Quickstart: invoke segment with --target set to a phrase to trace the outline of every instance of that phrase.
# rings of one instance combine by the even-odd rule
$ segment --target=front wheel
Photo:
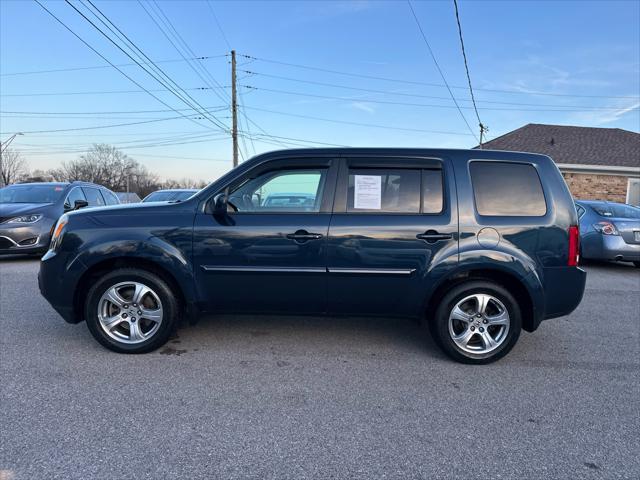
[[[157,275],[146,270],[127,268],[116,270],[105,275],[89,290],[85,305],[85,317],[88,328],[96,340],[108,349],[121,353],[144,353],[154,350],[166,343],[177,323],[179,310],[175,296],[165,281]]]
[[[449,357],[462,363],[481,364],[489,363],[500,359],[512,349],[519,337],[522,323],[519,305],[512,295],[504,287],[488,281],[471,281],[453,288],[441,301],[436,311],[435,317],[429,322],[431,332],[436,342]]]

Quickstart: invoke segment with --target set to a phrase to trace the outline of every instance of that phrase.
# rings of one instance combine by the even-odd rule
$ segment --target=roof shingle
[[[482,148],[497,150],[517,151],[537,153],[548,155],[558,164],[573,164],[630,167],[640,167],[640,134],[616,128],[601,128],[538,124],[528,124],[523,127],[484,143]]]

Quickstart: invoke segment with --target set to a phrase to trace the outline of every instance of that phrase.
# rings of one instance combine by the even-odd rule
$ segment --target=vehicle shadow
[[[435,358],[445,358],[428,333],[415,320],[377,317],[316,317],[257,315],[211,315],[202,318],[194,325],[185,324],[180,326],[166,347],[159,349],[160,353],[169,354],[173,353],[180,354],[199,349],[204,350],[219,349],[223,350],[246,351],[264,350],[266,348],[275,349],[284,354],[296,356],[317,352],[333,354],[347,354],[354,356],[413,354],[426,355]]]
[[[640,272],[640,269],[636,268],[632,262],[612,261],[601,260],[585,259],[580,259],[580,266],[589,267],[616,267],[625,268],[636,269]]]

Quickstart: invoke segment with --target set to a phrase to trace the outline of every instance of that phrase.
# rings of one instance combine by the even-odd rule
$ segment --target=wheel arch
[[[425,301],[423,312],[427,321],[432,318],[441,300],[452,287],[474,280],[483,280],[495,283],[509,291],[520,305],[522,316],[522,328],[530,332],[534,331],[540,323],[541,315],[534,300],[535,295],[525,279],[521,276],[505,269],[483,266],[479,266],[458,270],[439,281],[435,288]]]
[[[190,298],[178,280],[170,271],[162,265],[146,258],[120,256],[105,259],[94,264],[85,271],[79,279],[74,293],[73,304],[74,315],[78,319],[84,319],[84,300],[89,290],[94,283],[95,279],[108,272],[121,268],[136,268],[154,273],[167,283],[176,294],[181,313],[188,313],[192,311]]]

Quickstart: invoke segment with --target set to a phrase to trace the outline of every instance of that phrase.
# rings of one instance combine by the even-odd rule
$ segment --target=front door
[[[338,179],[334,212],[329,231],[328,257],[329,287],[329,311],[336,314],[415,315],[419,310],[434,277],[431,268],[445,258],[457,263],[458,245],[458,224],[453,175],[449,163],[439,159],[417,158],[370,158],[365,157],[344,158]]]
[[[326,249],[331,207],[337,171],[331,159],[295,159],[275,163],[267,169],[255,169],[229,186],[229,203],[228,214],[222,217],[209,213],[207,209],[196,215],[194,230],[194,262],[197,284],[206,303],[205,309],[212,311],[256,312],[319,313],[326,311],[327,292]]]

